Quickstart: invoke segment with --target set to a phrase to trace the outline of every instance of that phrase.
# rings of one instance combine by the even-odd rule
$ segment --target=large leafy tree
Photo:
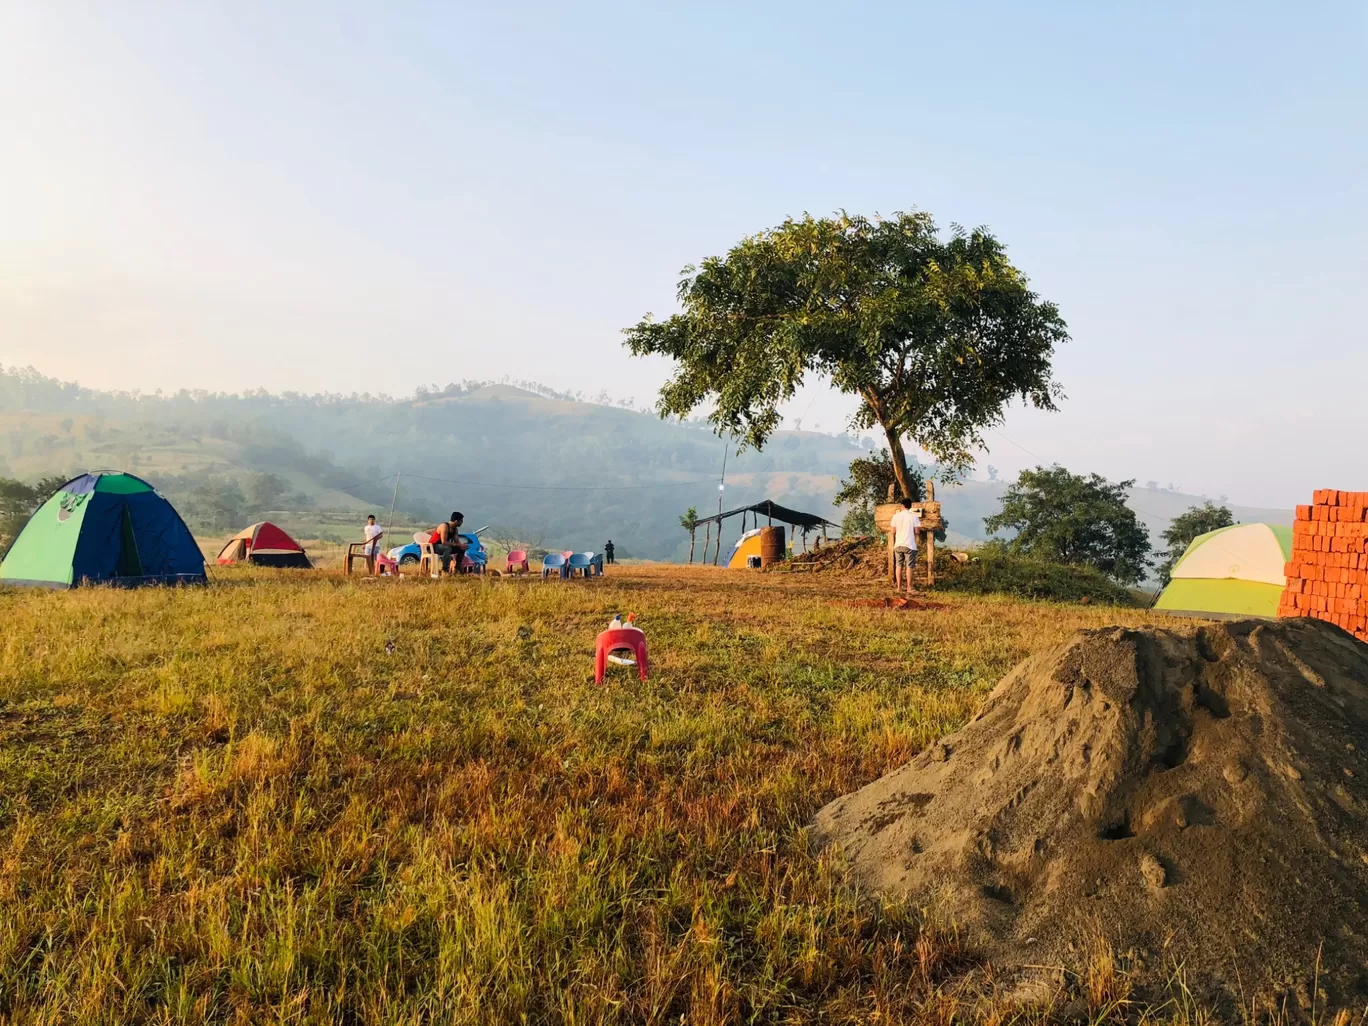
[[[1012,551],[1063,564],[1090,566],[1124,584],[1135,584],[1144,578],[1149,569],[1151,544],[1147,531],[1126,503],[1127,492],[1134,481],[1111,483],[1099,475],[1076,475],[1058,466],[1023,471],[1002,497],[1002,512],[984,519],[989,533],[1008,530],[1016,533],[1005,545]]]
[[[1203,505],[1191,507],[1174,519],[1161,536],[1168,547],[1167,551],[1157,554],[1162,561],[1158,570],[1165,585],[1169,580],[1174,566],[1194,539],[1202,534],[1234,525],[1233,512],[1224,505],[1217,505],[1208,500]]]
[[[1054,348],[1068,339],[1067,329],[1054,304],[1040,300],[1006,256],[1004,246],[985,229],[959,230],[942,240],[929,214],[915,211],[871,220],[856,216],[791,219],[776,228],[742,240],[725,255],[685,269],[677,291],[683,311],[660,322],[648,317],[625,331],[628,348],[636,355],[661,354],[677,361],[675,376],[663,387],[656,407],[662,416],[683,416],[708,403],[713,427],[759,449],[780,424],[779,405],[792,397],[808,373],[828,376],[837,389],[860,398],[853,427],[883,429],[900,492],[911,497],[914,486],[904,445],[905,438],[933,455],[945,472],[956,474],[971,466],[985,429],[999,422],[1006,406],[1018,397],[1041,409],[1053,409],[1060,392],[1050,373]]]

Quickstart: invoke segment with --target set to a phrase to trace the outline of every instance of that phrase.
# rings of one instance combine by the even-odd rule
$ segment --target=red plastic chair
[[[530,565],[527,553],[523,550],[515,550],[508,553],[507,566],[507,573],[511,575],[515,572],[530,573]]]
[[[637,663],[640,679],[645,682],[648,673],[647,650],[645,636],[641,630],[632,628],[621,628],[602,631],[597,637],[595,683],[602,683],[606,670],[607,658],[610,652],[626,650],[631,652]]]

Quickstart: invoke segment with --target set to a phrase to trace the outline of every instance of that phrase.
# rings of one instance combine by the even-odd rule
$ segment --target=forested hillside
[[[31,481],[97,469],[126,469],[147,478],[172,499],[197,532],[212,536],[268,515],[313,537],[351,538],[367,511],[386,517],[393,502],[399,523],[428,523],[460,508],[472,528],[492,524],[497,534],[535,545],[595,549],[611,536],[621,553],[653,559],[685,559],[689,542],[677,519],[692,504],[703,515],[716,511],[724,445],[704,424],[662,421],[651,413],[559,394],[540,386],[468,383],[403,399],[368,396],[179,393],[171,396],[99,392],[45,378],[30,370],[0,370],[0,475]],[[728,508],[768,498],[841,521],[831,502],[838,478],[873,442],[811,432],[779,432],[763,452],[729,453],[724,501]],[[971,481],[941,488],[953,544],[984,539],[983,518],[999,510],[1005,482]],[[1156,539],[1172,517],[1205,498],[1152,487],[1132,489],[1130,503]],[[1291,511],[1232,506],[1239,521],[1290,522]],[[740,529],[735,521],[728,528],[728,544]]]
[[[178,393],[166,396],[98,392],[43,377],[30,370],[0,371],[0,474],[29,480],[99,468],[125,469],[143,476],[169,496],[198,531],[225,531],[271,511],[283,511],[323,533],[351,534],[366,511],[386,514],[395,501],[401,518],[429,522],[458,507],[473,527],[492,524],[527,542],[578,548],[598,547],[610,536],[623,554],[667,559],[687,553],[688,540],[677,519],[689,505],[715,511],[725,443],[701,424],[666,422],[649,413],[506,385],[468,383],[403,399],[367,396]],[[840,519],[830,505],[836,479],[862,450],[855,438],[784,431],[763,451],[728,455],[726,503],[736,505],[768,498]]]

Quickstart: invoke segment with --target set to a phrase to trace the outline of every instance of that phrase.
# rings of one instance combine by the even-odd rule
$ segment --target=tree
[[[1123,584],[1135,584],[1144,578],[1150,566],[1149,554],[1151,545],[1147,531],[1126,503],[1127,491],[1135,482],[1127,481],[1111,484],[1099,475],[1075,475],[1057,465],[1023,471],[1002,497],[1002,511],[984,520],[990,534],[1007,529],[1017,532],[1005,545],[1006,549],[1061,564],[1091,566]]]
[[[4,551],[23,529],[34,512],[56,492],[68,479],[64,477],[48,477],[31,486],[19,480],[0,478],[0,552]]]
[[[253,473],[248,481],[247,498],[251,505],[262,511],[280,508],[278,504],[288,496],[290,484],[275,473]]]
[[[696,528],[699,522],[696,507],[690,506],[684,515],[679,518],[680,526],[690,533],[690,547],[689,562],[693,563],[696,532]]]
[[[873,509],[868,502],[860,502],[849,507],[843,517],[841,524],[842,538],[848,538],[874,535],[876,527]]]
[[[834,505],[848,506],[842,521],[843,536],[870,535],[875,532],[874,507],[889,500],[890,488],[895,486],[896,479],[893,461],[885,449],[854,460],[849,465],[849,478],[841,480],[839,489],[833,498]],[[907,469],[908,497],[917,502],[925,500],[925,478],[923,469],[914,459]],[[944,526],[935,532],[937,541],[946,541],[946,531]]]
[[[1050,373],[1054,347],[1068,340],[1067,329],[1054,304],[1039,300],[988,230],[955,231],[942,241],[929,214],[914,211],[871,220],[856,216],[791,219],[776,228],[742,240],[725,255],[685,269],[677,290],[683,312],[660,322],[648,316],[624,332],[633,355],[666,355],[678,362],[675,374],[659,393],[658,414],[683,418],[702,403],[711,404],[710,422],[719,434],[734,434],[743,444],[760,448],[781,422],[778,406],[791,398],[808,373],[827,375],[838,390],[859,397],[853,428],[882,427],[899,490],[910,497],[912,488],[904,438],[932,454],[949,474],[969,467],[984,430],[1000,421],[1006,404],[1017,398],[1051,411],[1061,394]]]
[[[1167,584],[1170,579],[1172,570],[1192,541],[1199,535],[1225,527],[1234,526],[1233,512],[1224,505],[1218,506],[1207,500],[1203,505],[1191,507],[1173,520],[1161,536],[1168,547],[1166,551],[1156,554],[1162,561],[1158,567],[1162,583]]]

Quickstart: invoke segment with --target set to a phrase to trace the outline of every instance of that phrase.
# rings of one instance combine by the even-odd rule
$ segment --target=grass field
[[[131,1022],[544,1023],[942,1022],[969,1012],[949,982],[973,957],[912,909],[855,897],[842,887],[838,862],[809,855],[803,828],[821,804],[878,776],[966,718],[1000,675],[1021,657],[1081,626],[1141,622],[1142,611],[946,596],[947,609],[913,612],[849,608],[843,601],[877,593],[877,585],[689,568],[625,567],[598,582],[363,580],[326,572],[222,571],[209,589],[0,593],[0,1021],[11,1023]],[[616,670],[601,687],[592,682],[592,640],[614,612],[637,611],[655,660],[649,682]],[[1000,1022],[1010,1008],[979,1009]]]

